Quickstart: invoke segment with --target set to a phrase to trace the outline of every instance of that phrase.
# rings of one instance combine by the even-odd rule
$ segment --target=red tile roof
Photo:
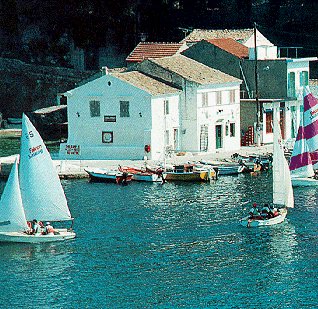
[[[245,46],[239,43],[233,39],[231,38],[221,38],[217,39],[207,39],[206,41],[236,56],[239,58],[248,58],[249,54],[248,47]]]
[[[151,58],[158,58],[175,55],[175,54],[179,52],[181,48],[184,44],[180,43],[162,43],[144,42],[140,42],[130,54],[126,59],[127,62],[140,62],[146,59]]]

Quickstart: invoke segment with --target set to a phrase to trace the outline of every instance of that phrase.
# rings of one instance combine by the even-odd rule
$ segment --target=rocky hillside
[[[79,83],[95,73],[96,72],[81,72],[66,68],[44,66],[28,64],[18,60],[0,58],[0,111],[3,115],[3,118],[12,117],[21,117],[22,112],[28,112],[36,110],[40,108],[57,105],[57,95],[75,87]]]

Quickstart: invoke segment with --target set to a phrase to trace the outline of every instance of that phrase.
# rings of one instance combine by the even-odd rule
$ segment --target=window
[[[169,134],[170,136],[169,130],[166,130],[165,133],[165,144],[167,147],[170,143]]]
[[[202,93],[202,107],[208,107],[208,93],[206,92],[204,93]]]
[[[202,125],[200,131],[200,151],[208,151],[208,126],[206,125]]]
[[[102,143],[113,143],[113,132],[111,131],[103,131],[102,134]]]
[[[120,117],[130,117],[129,112],[129,101],[120,101]]]
[[[216,103],[217,105],[221,105],[222,103],[222,95],[221,91],[217,91],[219,92],[216,92]]]
[[[295,84],[295,72],[292,72],[288,73],[288,94],[287,92],[288,97],[296,97]]]
[[[308,85],[309,81],[308,75],[308,71],[303,71],[301,72],[300,73],[300,86],[304,86],[303,87]]]
[[[168,100],[164,100],[164,115],[168,115],[169,113],[169,101]]]
[[[92,100],[89,102],[90,106],[90,113],[91,117],[99,117],[100,115],[100,101]]]
[[[231,137],[235,137],[235,123],[230,123],[230,135]]]
[[[230,104],[231,104],[235,103],[235,90],[230,90]]]
[[[273,113],[271,110],[270,112],[266,112],[266,133],[273,133],[272,123],[273,117]]]

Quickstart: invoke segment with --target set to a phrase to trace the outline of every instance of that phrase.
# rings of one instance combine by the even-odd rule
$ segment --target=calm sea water
[[[317,308],[318,242],[317,224],[318,210],[317,203],[318,189],[295,189],[295,208],[289,211],[288,218],[283,224],[267,228],[249,229],[239,226],[239,220],[246,212],[254,200],[262,202],[271,200],[271,173],[255,177],[245,175],[220,177],[217,182],[209,184],[167,184],[132,183],[127,186],[101,183],[90,183],[86,180],[68,180],[62,181],[75,222],[75,227],[78,237],[72,241],[55,244],[0,244],[0,275],[1,281],[0,308],[30,308],[35,306],[45,308]],[[1,193],[5,182],[0,182]]]

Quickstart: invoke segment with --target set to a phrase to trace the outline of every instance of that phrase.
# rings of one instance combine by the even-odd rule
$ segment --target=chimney
[[[108,75],[109,74],[108,69],[108,67],[104,66],[101,68],[102,74],[103,75]]]

